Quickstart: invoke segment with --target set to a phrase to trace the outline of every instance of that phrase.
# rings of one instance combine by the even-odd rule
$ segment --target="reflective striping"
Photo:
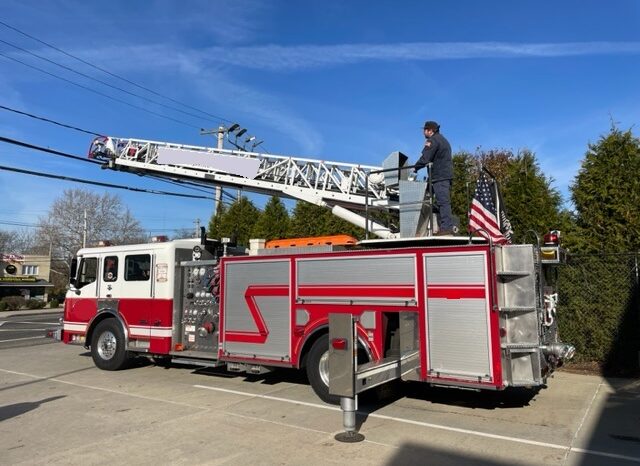
[[[151,337],[172,337],[172,329],[170,328],[166,329],[158,328],[152,328],[151,327],[150,332]]]
[[[170,327],[133,326],[129,326],[128,330],[131,336],[154,337],[168,338],[172,337],[172,328]],[[87,327],[87,323],[64,322],[63,327],[64,331],[81,332],[85,332]]]
[[[63,328],[65,331],[84,332],[86,331],[87,325],[86,323],[76,323],[64,322],[63,324]]]
[[[129,326],[129,336],[152,337],[164,337],[162,338],[172,337],[172,327],[162,327],[140,326]]]

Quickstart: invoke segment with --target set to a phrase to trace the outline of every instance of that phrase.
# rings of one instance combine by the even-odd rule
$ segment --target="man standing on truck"
[[[453,234],[454,230],[454,226],[451,207],[450,193],[453,177],[453,168],[451,147],[448,141],[440,132],[440,125],[434,121],[426,121],[423,129],[426,140],[422,151],[422,155],[415,165],[414,170],[414,175],[419,170],[431,162],[432,165],[429,182],[432,183],[434,195],[439,208],[439,216],[440,226],[437,236],[441,236]]]

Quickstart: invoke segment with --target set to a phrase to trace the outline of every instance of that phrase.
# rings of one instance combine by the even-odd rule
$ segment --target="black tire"
[[[125,340],[124,333],[119,322],[112,318],[108,318],[98,323],[92,334],[91,343],[91,352],[92,358],[96,366],[103,370],[113,371],[122,369],[126,367],[129,360],[129,355],[125,347]]]
[[[325,370],[321,369],[321,362],[324,356],[328,357],[329,345],[328,335],[324,335],[315,341],[308,355],[306,367],[307,376],[311,386],[318,397],[327,403],[338,405],[341,397],[329,394],[328,377],[328,361],[325,360],[323,366]]]

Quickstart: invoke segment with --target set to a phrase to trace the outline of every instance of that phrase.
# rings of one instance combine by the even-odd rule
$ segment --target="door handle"
[[[139,323],[142,324],[148,324],[148,321],[146,320],[140,320]]]

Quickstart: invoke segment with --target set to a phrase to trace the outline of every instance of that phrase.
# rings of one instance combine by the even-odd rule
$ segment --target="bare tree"
[[[193,238],[195,235],[194,230],[190,228],[181,228],[183,229],[176,230],[171,236],[171,240],[180,239]]]
[[[42,245],[37,242],[35,233],[27,229],[22,229],[18,230],[0,230],[0,252],[7,253],[30,254],[48,254],[48,244],[46,247],[46,251],[43,251]]]
[[[101,195],[87,190],[79,189],[64,190],[62,196],[54,201],[47,215],[39,218],[37,233],[37,243],[46,244],[51,247],[53,258],[65,260],[68,264],[71,259],[82,246],[85,233],[85,221],[84,217],[86,212],[86,246],[94,245],[100,240],[108,240],[115,244],[131,244],[146,241],[146,236],[138,220],[134,218],[129,210],[122,202],[119,196],[106,193]]]
[[[0,252],[5,253],[11,253],[13,248],[12,238],[13,240],[12,232],[2,230],[0,233]]]

